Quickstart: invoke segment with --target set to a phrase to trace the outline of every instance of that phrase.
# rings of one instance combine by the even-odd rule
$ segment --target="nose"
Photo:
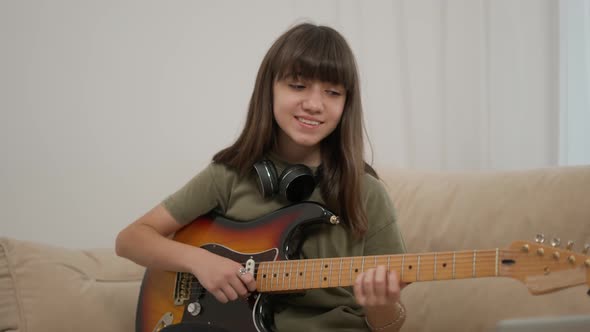
[[[315,86],[309,89],[303,101],[302,105],[305,110],[316,113],[323,111],[323,97],[321,91],[321,87]]]

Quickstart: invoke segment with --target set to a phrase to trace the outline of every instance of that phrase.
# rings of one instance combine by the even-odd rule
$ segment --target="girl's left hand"
[[[354,286],[354,294],[358,303],[367,308],[390,305],[394,303],[399,302],[401,289],[403,289],[407,284],[400,281],[396,272],[394,271],[388,272],[385,266],[380,266],[366,271],[357,276]]]

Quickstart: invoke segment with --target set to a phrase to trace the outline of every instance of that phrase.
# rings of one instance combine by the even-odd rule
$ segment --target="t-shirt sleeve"
[[[365,199],[365,206],[368,219],[369,225],[365,240],[364,255],[375,255],[405,253],[406,251],[405,244],[401,233],[398,228],[396,220],[394,207],[391,199],[382,181],[371,176],[367,175],[367,184]]]
[[[185,185],[162,201],[163,205],[179,224],[186,224],[192,221],[198,217],[211,211],[219,206],[220,192],[216,182],[216,176],[219,170],[215,170],[221,166],[212,163],[195,176]]]

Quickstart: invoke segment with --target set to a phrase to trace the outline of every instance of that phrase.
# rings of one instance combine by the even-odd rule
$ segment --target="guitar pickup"
[[[190,273],[184,272],[176,272],[176,277],[174,295],[174,305],[182,305],[190,299],[191,293],[192,282],[194,278]]]

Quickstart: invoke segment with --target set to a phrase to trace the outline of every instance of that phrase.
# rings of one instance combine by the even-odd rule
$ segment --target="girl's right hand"
[[[194,268],[192,272],[196,277],[204,288],[208,290],[219,302],[224,303],[235,300],[239,297],[245,298],[252,292],[256,291],[256,283],[251,273],[240,274],[239,271],[243,266],[237,262],[212,253],[204,249],[199,248],[201,250],[198,267]]]
[[[196,276],[203,287],[213,295],[218,300],[223,303],[236,299],[240,296],[246,297],[248,293],[256,290],[256,285],[253,275],[249,273],[239,276],[239,270],[243,267],[239,263],[212,253],[204,249],[172,240],[170,236],[179,230],[183,225],[175,220],[162,203],[158,205],[121,231],[117,237],[116,244],[116,250],[118,255],[129,259],[141,265],[151,268],[168,271],[176,271],[189,272]]]

